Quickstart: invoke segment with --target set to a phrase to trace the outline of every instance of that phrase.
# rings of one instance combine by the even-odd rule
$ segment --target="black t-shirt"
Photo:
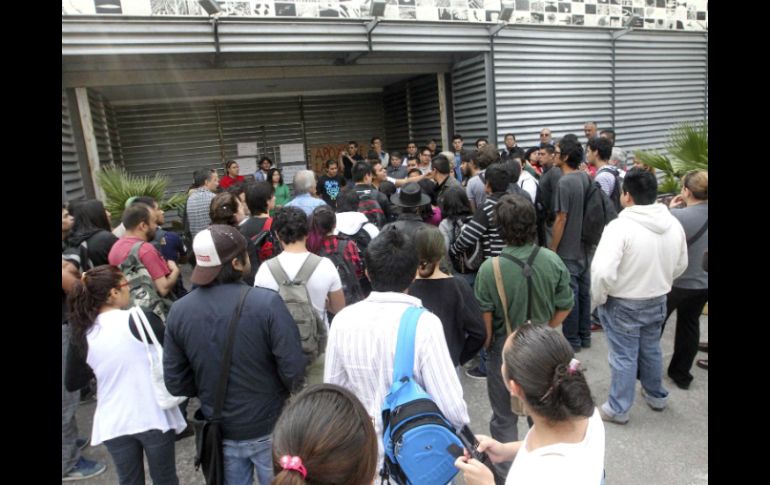
[[[481,310],[470,286],[466,281],[455,277],[442,279],[415,279],[409,288],[409,294],[420,299],[425,307],[441,319],[448,348],[454,365],[461,365],[470,360],[482,347],[486,337],[486,332]]]
[[[357,154],[352,157],[347,154],[342,157],[344,167],[343,168],[343,172],[344,178],[348,180],[352,180],[352,169],[355,163],[359,161],[363,161],[365,159],[361,155]],[[351,158],[353,160],[351,163]]]
[[[336,200],[342,191],[342,187],[346,186],[346,181],[344,177],[338,174],[334,177],[330,177],[326,175],[320,177],[317,183],[316,192],[327,204],[333,208],[336,208]]]

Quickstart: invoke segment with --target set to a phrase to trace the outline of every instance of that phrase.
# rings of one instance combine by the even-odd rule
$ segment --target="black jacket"
[[[252,288],[246,298],[236,333],[223,412],[223,433],[225,439],[246,440],[258,438],[270,434],[290,393],[300,387],[304,378],[306,359],[301,347],[298,328],[278,293],[264,288]],[[164,381],[171,394],[200,397],[203,416],[212,416],[229,323],[238,303],[242,283],[215,285],[197,288],[173,304],[167,318],[164,351]]]

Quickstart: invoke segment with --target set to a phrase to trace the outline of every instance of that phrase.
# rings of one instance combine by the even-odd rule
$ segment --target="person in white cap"
[[[199,287],[174,303],[166,321],[164,365],[164,378],[167,389],[174,395],[196,396],[202,401],[196,419],[212,418],[229,325],[237,308],[243,304],[237,324],[222,414],[225,483],[253,483],[254,467],[260,483],[270,483],[273,476],[271,449],[272,430],[291,392],[298,390],[304,381],[305,358],[301,348],[299,332],[278,292],[246,286],[241,279],[250,269],[245,239],[235,227],[224,225],[211,225],[196,235],[193,245],[197,263],[190,280]]]

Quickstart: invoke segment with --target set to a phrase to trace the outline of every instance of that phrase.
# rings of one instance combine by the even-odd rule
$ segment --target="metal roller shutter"
[[[266,155],[279,166],[281,162],[279,144],[303,143],[299,99],[295,97],[217,101],[223,146],[224,159],[237,157],[237,142],[257,142],[258,150],[258,158]],[[218,168],[224,169],[221,163]],[[251,175],[246,172],[240,175]]]
[[[68,98],[64,90],[62,93],[62,204],[74,200],[80,200],[85,199],[86,195],[78,160],[78,152],[75,141],[73,129],[73,122],[71,118]]]
[[[385,88],[383,98],[385,118],[385,136],[383,140],[383,146],[385,150],[391,151],[395,150],[402,151],[404,150],[409,140],[409,114],[408,99],[406,87],[406,83],[399,83]]]
[[[117,165],[124,165],[124,163],[120,141],[120,132],[118,126],[114,108],[112,107],[110,103],[104,100],[104,105],[107,125],[109,140],[113,161]]]
[[[302,103],[308,154],[310,160],[309,148],[313,145],[332,143],[345,143],[354,140],[369,147],[372,136],[384,136],[385,128],[383,104],[383,94],[379,92],[332,96],[313,96],[303,97]],[[365,158],[367,153],[359,153]]]
[[[503,134],[510,132],[516,135],[519,147],[529,147],[539,144],[539,131],[545,127],[551,128],[554,140],[568,133],[574,133],[583,141],[583,124],[588,121],[595,121],[600,129],[610,126],[612,110],[612,50],[609,31],[550,28],[546,29],[505,28],[494,42],[494,55],[498,145],[502,146]]]
[[[129,172],[139,175],[151,175],[158,173],[168,176],[170,180],[168,192],[185,191],[191,185],[193,172],[201,167],[222,168],[216,108],[213,102],[189,103],[155,104],[128,106],[115,106],[116,121],[120,128],[120,139],[125,167]]]
[[[418,147],[424,145],[429,138],[441,139],[441,128],[437,78],[436,75],[425,75],[409,80],[410,112],[410,137],[417,143]]]
[[[449,135],[459,134],[463,137],[466,149],[471,148],[476,139],[489,136],[488,121],[488,96],[485,57],[481,55],[458,63],[452,69],[452,99],[454,122],[454,131]]]
[[[669,130],[676,124],[686,121],[701,122],[706,118],[707,42],[704,34],[684,34],[649,32],[633,32],[616,40],[616,128],[618,145],[627,150],[664,148],[667,142]]]

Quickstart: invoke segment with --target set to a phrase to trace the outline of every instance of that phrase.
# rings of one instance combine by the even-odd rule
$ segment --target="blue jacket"
[[[236,333],[223,412],[223,431],[225,439],[238,440],[254,439],[270,434],[291,391],[299,389],[304,378],[306,359],[302,351],[298,328],[278,292],[262,288],[252,288],[246,298]],[[195,289],[172,305],[166,323],[163,366],[166,387],[173,395],[196,396],[200,399],[202,412],[207,418],[212,416],[216,392],[229,324],[237,305],[243,283],[221,284]]]

